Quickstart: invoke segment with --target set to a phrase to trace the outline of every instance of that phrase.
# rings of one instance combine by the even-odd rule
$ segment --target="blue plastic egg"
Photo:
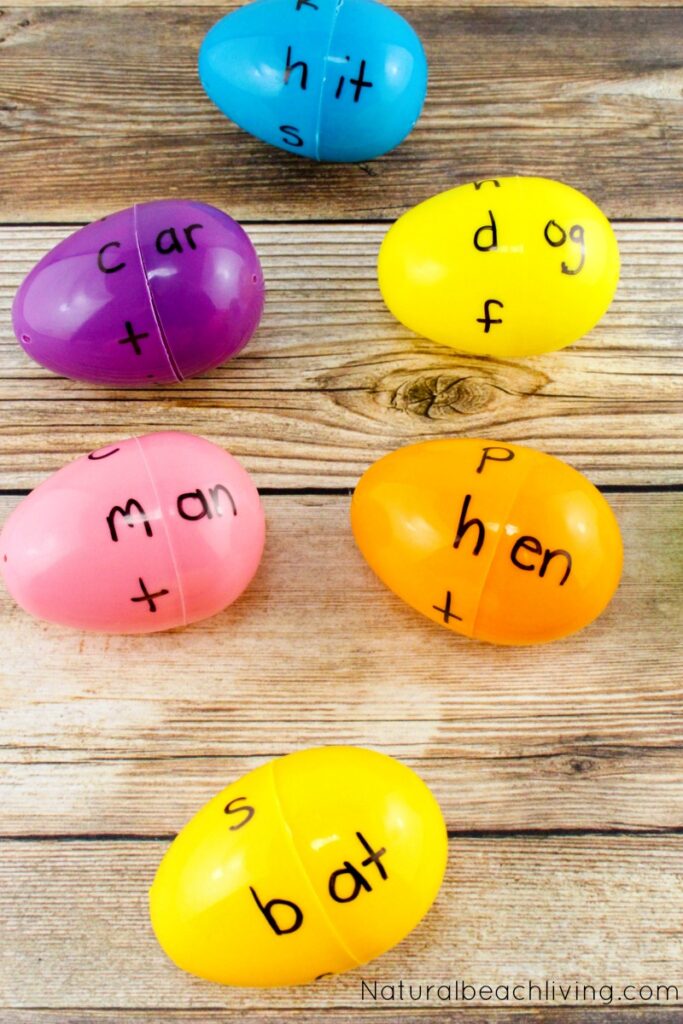
[[[374,0],[256,0],[221,19],[206,35],[199,53],[199,75],[204,88],[214,103],[244,130],[282,149],[321,161],[348,162],[370,160],[396,147],[410,133],[423,107],[427,82],[427,62],[420,39],[410,25],[396,12]]]

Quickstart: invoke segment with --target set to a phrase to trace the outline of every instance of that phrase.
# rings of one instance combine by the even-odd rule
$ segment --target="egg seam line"
[[[328,73],[328,62],[331,50],[338,17],[345,0],[335,0],[335,6],[331,23],[328,40],[323,61],[323,65],[322,78],[317,110],[315,130],[315,156],[316,160],[320,160],[320,135],[324,94]]]
[[[314,887],[299,851],[289,824],[285,815],[276,780],[275,761],[270,761],[272,787],[279,814],[290,846],[314,901],[329,931],[337,942],[342,951],[346,954],[356,967],[361,966],[363,962],[354,954],[342,937],[327,913],[323,904]]]
[[[503,540],[503,532],[501,528],[496,538],[493,553],[483,579],[473,619],[473,631],[471,635],[472,639],[478,639],[476,630],[482,601],[488,580],[493,568],[499,548]],[[536,449],[532,449],[522,446],[522,450],[530,452],[531,456],[528,467],[521,479],[512,499],[509,504],[505,519],[509,519],[529,478],[534,470],[534,458],[538,453]]]
[[[188,624],[186,602],[181,578],[170,535],[163,513],[162,503],[151,468],[146,457],[140,438],[136,436],[135,440],[137,444],[144,467],[148,477],[158,506],[161,512],[160,519],[164,533],[178,589],[180,599],[182,616],[183,620],[182,625],[185,626]]]
[[[184,379],[174,358],[167,340],[160,317],[151,289],[139,237],[137,214],[139,204],[135,204],[133,208],[134,214],[134,229],[136,249],[142,269],[146,292],[162,346],[172,372],[177,383]]]

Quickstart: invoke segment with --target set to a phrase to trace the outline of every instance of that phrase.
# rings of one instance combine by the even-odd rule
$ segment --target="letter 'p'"
[[[481,475],[485,465],[488,461],[501,462],[511,461],[514,457],[514,452],[508,448],[490,446],[483,449],[482,457],[476,472]],[[503,453],[497,455],[489,453]]]

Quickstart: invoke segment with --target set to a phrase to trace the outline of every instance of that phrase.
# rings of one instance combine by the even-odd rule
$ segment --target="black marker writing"
[[[374,851],[368,842],[360,832],[356,832],[357,837],[369,855],[366,859],[361,862],[364,867],[374,864],[376,866],[381,878],[385,881],[388,876],[386,871],[380,860],[381,857],[386,854],[386,848],[382,847],[379,851]]]
[[[514,453],[511,449],[500,447],[489,446],[484,448],[481,460],[477,468],[476,473],[481,474],[487,461],[500,462],[506,462],[514,459]],[[499,452],[503,453],[503,458],[501,458],[488,453]]]
[[[328,890],[330,895],[335,902],[342,903],[352,902],[357,898],[362,889],[369,892],[372,891],[372,887],[363,874],[348,861],[343,861],[343,867],[333,872],[328,881]],[[351,878],[353,882],[353,887],[347,895],[340,895],[338,888],[338,880],[345,876]]]
[[[302,925],[304,918],[301,908],[295,903],[289,900],[276,898],[263,905],[254,888],[250,886],[250,891],[255,902],[271,928],[278,936],[292,933],[298,930]],[[272,909],[277,906],[287,907],[294,912],[294,921],[286,928],[276,920]]]
[[[566,262],[562,262],[561,266],[561,270],[563,274],[574,276],[578,274],[582,270],[585,263],[586,250],[585,247],[585,235],[584,228],[579,225],[575,225],[570,228],[569,235],[570,240],[579,246],[580,250],[580,260],[578,266],[571,270]]]
[[[215,514],[219,516],[223,516],[223,507],[220,500],[222,494],[226,497],[230,505],[233,515],[237,516],[237,507],[231,492],[223,485],[219,484],[209,489],[209,495],[214,507]]]
[[[196,250],[197,245],[193,237],[193,232],[202,229],[203,225],[198,223],[194,223],[184,228],[184,232],[187,242],[191,249]]]
[[[182,243],[175,228],[170,227],[159,232],[156,239],[156,249],[159,254],[163,255],[167,255],[173,252],[183,253],[184,251]],[[192,233],[203,228],[202,224],[196,223],[188,226],[183,229],[186,242],[190,249],[196,250],[197,246]]]
[[[480,518],[466,519],[470,505],[472,495],[467,494],[465,497],[461,511],[453,547],[457,550],[468,531],[474,526],[477,530],[477,539],[472,553],[476,556],[480,553],[484,543],[486,532],[484,524]]]
[[[543,549],[539,541],[535,538],[530,536],[523,536],[518,538],[513,547],[511,553],[511,560],[515,566],[524,571],[534,571],[535,567],[534,565],[521,562],[518,557],[520,550],[526,550],[539,555]]]
[[[283,133],[282,142],[285,144],[294,148],[301,148],[304,144],[304,139],[299,135],[299,130],[296,126],[288,125],[279,125],[279,131]]]
[[[196,521],[208,516],[211,517],[211,513],[209,509],[206,497],[200,489],[194,492],[188,492],[180,495],[177,500],[177,507],[179,515],[184,519],[190,521]],[[199,508],[195,511],[188,511],[185,506],[191,502],[199,502]]]
[[[328,893],[334,901],[340,903],[348,903],[356,899],[362,891],[371,892],[373,887],[364,874],[349,861],[343,861],[343,867],[333,872],[328,881]],[[386,847],[375,851],[360,832],[356,832],[356,836],[369,856],[360,863],[362,867],[374,865],[377,869],[382,880],[386,880],[388,876],[380,858],[386,854]],[[351,879],[354,887],[344,896],[339,893],[338,881],[345,876]]]
[[[209,499],[201,489],[181,494],[177,500],[177,507],[179,515],[185,520],[196,521],[205,517],[212,519],[214,515],[222,518],[224,510],[224,505],[221,501],[222,496],[226,498],[235,517],[237,513],[237,507],[231,492],[223,485],[219,484],[209,489]]]
[[[350,78],[349,81],[352,86],[355,86],[353,98],[354,103],[358,103],[364,88],[373,88],[375,84],[365,78],[366,62],[363,58],[361,61],[357,78]],[[335,94],[335,99],[339,99],[343,92],[345,81],[345,76],[340,76]],[[350,61],[350,57],[346,56],[346,62]]]
[[[473,244],[478,251],[487,252],[497,249],[498,236],[497,235],[497,227],[495,219],[491,210],[488,210],[490,222],[478,228],[474,235]],[[488,231],[490,238],[490,242],[486,244],[480,242],[480,236]]]
[[[358,78],[354,79],[350,79],[350,84],[355,86],[354,98],[354,102],[358,102],[363,88],[373,88],[373,83],[368,80],[364,79],[364,74],[366,66],[366,60],[361,60]]]
[[[224,809],[224,813],[228,815],[237,814],[243,814],[247,816],[233,825],[229,826],[229,830],[233,831],[238,830],[246,825],[254,817],[255,809],[251,805],[245,804],[244,806],[234,807],[234,805],[242,801],[246,801],[247,797],[237,797],[230,800]]]
[[[157,610],[155,599],[169,594],[169,590],[163,589],[155,593],[150,593],[147,589],[145,584],[142,578],[138,578],[138,582],[142,592],[141,596],[131,597],[131,602],[136,603],[144,601],[148,603],[150,613],[155,613]]]
[[[272,930],[279,936],[295,932],[303,925],[304,915],[302,910],[294,901],[278,897],[263,903],[253,887],[249,886],[253,899]],[[348,860],[344,860],[340,868],[332,872],[328,880],[328,894],[337,903],[351,903],[363,892],[373,892],[373,887],[368,877]],[[375,850],[361,832],[355,832],[356,836],[368,856],[361,861],[361,868],[375,867],[381,880],[387,880],[388,874],[381,859],[388,853],[385,847]],[[351,889],[348,884],[341,886],[341,880],[345,878],[351,881]],[[276,918],[275,908],[286,908],[279,911]]]
[[[446,594],[446,598],[444,607],[436,606],[437,605],[432,606],[433,609],[443,614],[443,621],[446,625],[451,618],[462,621],[462,617],[451,611],[452,597],[450,589]]]
[[[564,558],[566,562],[565,572],[559,584],[561,587],[565,584],[571,573],[572,567],[572,558],[570,553],[563,549],[558,549],[551,551],[546,549],[541,567],[539,571],[539,576],[543,579],[551,562],[554,558],[559,557]]]
[[[121,345],[131,344],[136,355],[140,356],[142,352],[138,342],[143,339],[148,337],[150,333],[146,332],[136,334],[130,321],[125,321],[125,328],[127,332],[127,336],[125,338],[119,339],[117,343]]]
[[[143,524],[147,537],[151,538],[153,534],[152,528],[144,509],[140,502],[131,497],[126,504],[125,508],[118,506],[113,507],[106,518],[112,541],[117,542],[119,540],[116,528],[116,517],[121,516],[124,522],[130,529],[136,525]],[[137,511],[137,515],[133,515],[133,509]]]
[[[586,250],[585,245],[585,231],[581,225],[575,224],[569,230],[569,239],[580,247],[580,258],[578,266],[571,269],[565,261],[561,262],[561,273],[571,276],[575,276],[582,270],[585,263]],[[545,225],[544,234],[546,242],[554,248],[559,248],[567,242],[567,233],[555,220],[551,220]]]
[[[544,236],[548,244],[554,247],[559,247],[565,244],[567,236],[563,228],[554,220],[550,220],[546,225],[544,231]]]
[[[314,10],[319,10],[318,6],[310,0],[296,0],[296,6],[295,11],[298,12],[303,8],[308,7]]]
[[[556,558],[565,558],[565,570],[558,586],[563,586],[571,574],[572,566],[572,559],[570,553],[563,549],[544,549],[540,541],[535,537],[525,534],[517,539],[511,551],[510,558],[513,564],[522,571],[531,572],[538,570],[539,577],[544,578],[551,563]],[[523,550],[536,555],[543,553],[543,558],[539,569],[535,564],[521,561],[520,554]]]
[[[345,80],[345,76],[341,75],[339,80],[335,94],[335,99],[339,99],[342,93]],[[345,59],[347,62],[350,61],[350,57],[346,55]]]
[[[308,67],[306,61],[298,61],[292,64],[292,47],[288,45],[287,53],[286,66],[284,74],[284,81],[286,85],[289,84],[292,72],[297,69],[301,69],[300,84],[300,88],[305,91],[307,87]]]
[[[473,184],[475,191],[479,191],[484,184],[488,183],[492,183],[496,188],[500,188],[500,182],[496,179],[483,179],[485,180],[477,181],[473,182]]]
[[[98,454],[98,452],[93,452],[86,457],[90,460],[97,461],[108,458],[116,453],[120,450],[118,447],[104,452],[103,454]]]
[[[117,241],[113,241],[107,243],[101,247],[98,253],[97,260],[98,269],[103,273],[108,274],[114,273],[122,269],[126,266],[126,262],[120,262],[109,266],[105,265],[103,258],[106,251],[111,248],[121,248],[121,243]]]
[[[504,308],[504,304],[498,300],[494,299],[487,299],[484,304],[484,317],[480,318],[477,318],[476,322],[484,324],[484,333],[489,333],[491,325],[503,324],[502,318],[491,318],[489,311],[490,306],[495,305],[501,308]]]

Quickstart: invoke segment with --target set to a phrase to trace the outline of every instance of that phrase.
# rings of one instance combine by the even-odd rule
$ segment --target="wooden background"
[[[683,8],[671,3],[398,2],[425,40],[431,71],[429,98],[417,130],[399,150],[367,166],[317,166],[266,147],[232,127],[203,96],[194,70],[198,44],[224,5],[138,2],[67,5],[57,0],[2,9],[0,28],[0,518],[32,487],[71,458],[131,434],[169,427],[192,430],[227,446],[245,463],[264,493],[269,529],[266,557],[252,589],[231,610],[184,631],[135,639],[81,635],[31,620],[2,593],[0,728],[0,1019],[3,1024],[217,1024],[286,1021],[365,1021],[570,1022],[681,1020],[682,1008],[618,1002],[621,984],[677,984],[683,1002],[683,198]],[[224,990],[184,975],[164,959],[147,926],[146,890],[170,838],[205,800],[228,782],[266,759],[298,747],[333,742],[366,744],[403,758],[433,787],[447,817],[451,850],[446,884],[432,913],[404,944],[365,969],[297,990]],[[387,593],[355,551],[348,527],[349,490],[372,459],[410,440],[463,434],[526,442],[572,461],[605,489],[622,525],[627,551],[623,584],[605,616],[581,634],[541,649],[493,649],[442,632]],[[59,379],[29,362],[13,339],[9,316],[12,295],[35,259],[77,225],[139,200],[191,196],[224,208],[245,222],[263,259],[269,293],[262,327],[240,358],[207,376],[162,391],[113,392]],[[386,224],[413,203],[463,181],[508,173],[535,173],[563,179],[588,193],[614,220],[623,255],[623,277],[611,311],[591,334],[567,351],[516,362],[469,358],[411,336],[383,309],[373,267]],[[360,978],[383,981],[509,983],[550,980],[615,985],[613,1008],[374,1006],[360,1001]]]

